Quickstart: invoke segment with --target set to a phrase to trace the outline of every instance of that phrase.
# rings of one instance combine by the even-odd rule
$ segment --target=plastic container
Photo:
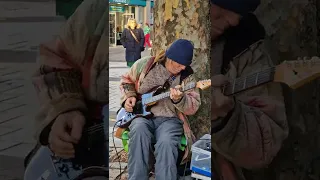
[[[206,150],[209,146],[211,150],[211,135],[207,134],[206,134],[193,144],[191,149],[192,153],[191,160],[190,169],[194,172],[204,176],[211,177],[211,154],[210,150]]]

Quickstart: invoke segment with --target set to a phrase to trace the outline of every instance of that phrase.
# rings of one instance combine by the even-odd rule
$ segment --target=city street
[[[120,80],[121,75],[126,73],[129,69],[126,65],[125,56],[125,49],[121,46],[118,46],[114,47],[110,47],[109,50],[109,101],[110,105],[109,109],[110,114],[109,129],[109,146],[110,156],[116,155],[115,154],[115,148],[113,147],[117,147],[117,152],[121,151],[122,149],[122,144],[121,140],[116,138],[114,139],[115,143],[115,146],[113,143],[113,127],[115,123],[115,119],[117,110],[120,108],[120,92],[119,88]],[[113,179],[118,176],[120,172],[119,169],[119,162],[110,162],[110,179]],[[150,55],[151,51],[145,50],[147,51],[142,52],[142,56],[146,56]],[[121,165],[122,171],[126,165],[126,163],[121,163]]]
[[[109,128],[109,146],[110,156],[115,155],[115,150],[114,148],[116,145],[118,153],[122,148],[122,144],[121,140],[115,138],[115,146],[113,143],[112,131],[115,122],[114,121],[116,115],[116,111],[120,108],[120,102],[119,83],[121,75],[127,72],[129,68],[126,67],[125,54],[125,50],[121,45],[116,47],[110,47],[109,50],[110,63],[109,64],[109,89],[110,115]],[[110,176],[110,180],[112,180],[119,175],[120,171],[119,166],[119,162],[110,163],[110,171],[109,169]],[[142,57],[146,56],[150,56],[152,50],[147,50],[142,53]],[[185,180],[191,180],[190,175],[185,177],[180,177],[180,180],[184,179]],[[122,171],[127,164],[122,162],[121,166]],[[121,178],[125,178],[127,174],[125,172]],[[150,179],[151,180],[155,179],[152,176]]]

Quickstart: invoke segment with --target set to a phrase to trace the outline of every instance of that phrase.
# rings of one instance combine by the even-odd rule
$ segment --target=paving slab
[[[23,174],[24,170],[23,163],[24,162],[22,158],[18,157],[8,156],[0,155],[0,179],[3,180],[23,180]]]

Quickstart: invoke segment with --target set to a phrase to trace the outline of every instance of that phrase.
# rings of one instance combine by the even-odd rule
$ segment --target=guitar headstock
[[[196,83],[196,87],[202,89],[203,90],[209,88],[211,85],[211,79],[206,79],[208,80],[203,80],[199,81]]]
[[[290,88],[295,89],[319,77],[320,75],[320,58],[318,57],[314,57],[310,58],[306,58],[290,61],[285,61],[280,64],[280,65],[276,66],[274,78],[275,83],[276,82],[281,82],[287,84]]]

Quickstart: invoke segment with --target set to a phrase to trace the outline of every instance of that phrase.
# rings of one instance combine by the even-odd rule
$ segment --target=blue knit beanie
[[[255,11],[258,6],[259,6],[260,2],[260,0],[211,0],[212,3],[220,7],[231,11],[237,13],[241,15],[244,15],[250,12],[251,12]]]
[[[193,51],[194,47],[191,41],[184,39],[179,39],[175,41],[174,41],[170,47],[167,50],[165,54],[167,58],[169,58],[178,63],[185,66],[189,66],[192,62],[193,56]]]

